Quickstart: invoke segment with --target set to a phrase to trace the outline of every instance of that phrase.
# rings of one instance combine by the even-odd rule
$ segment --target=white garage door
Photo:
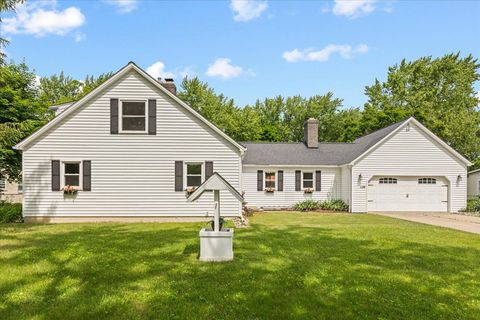
[[[394,177],[381,176],[372,178],[368,185],[367,193],[368,205],[368,211],[378,212],[381,211],[415,211],[446,212],[448,209],[448,186],[445,178],[435,177]]]

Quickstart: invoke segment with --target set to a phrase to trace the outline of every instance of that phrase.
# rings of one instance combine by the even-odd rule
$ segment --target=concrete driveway
[[[384,216],[406,220],[421,223],[455,229],[472,233],[480,234],[480,217],[475,217],[457,214],[442,213],[414,212],[392,212],[384,213],[380,212],[370,213]]]

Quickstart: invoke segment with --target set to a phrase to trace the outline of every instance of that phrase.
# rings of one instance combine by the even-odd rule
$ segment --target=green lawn
[[[94,319],[103,318],[124,319],[147,318],[172,319],[322,319],[480,319],[480,236],[456,231],[371,215],[304,213],[265,213],[251,217],[251,228],[235,230],[234,246],[235,258],[233,262],[212,264],[198,262],[198,230],[204,223],[138,224],[120,224],[0,225],[0,319]]]

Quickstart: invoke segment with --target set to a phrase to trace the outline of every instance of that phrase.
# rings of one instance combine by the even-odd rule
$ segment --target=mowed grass
[[[480,236],[373,215],[305,213],[259,213],[251,219],[251,227],[235,230],[234,244],[235,261],[225,263],[202,263],[197,260],[199,249],[198,231],[205,223],[85,224],[37,225],[20,224],[0,226],[0,319],[244,319],[480,319]]]

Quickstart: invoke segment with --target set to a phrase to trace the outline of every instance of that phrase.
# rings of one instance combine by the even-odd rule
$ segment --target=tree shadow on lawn
[[[389,247],[366,237],[349,238],[332,228],[289,225],[278,228],[261,225],[235,231],[235,260],[227,263],[202,263],[198,261],[198,231],[204,224],[93,224],[89,225],[36,226],[21,232],[0,235],[0,259],[0,318],[96,319],[100,318],[133,319],[137,318],[218,319],[303,318],[356,319],[389,318],[406,319],[476,319],[480,313],[480,250],[444,244],[437,245],[399,240]],[[409,237],[407,228],[405,239]]]

